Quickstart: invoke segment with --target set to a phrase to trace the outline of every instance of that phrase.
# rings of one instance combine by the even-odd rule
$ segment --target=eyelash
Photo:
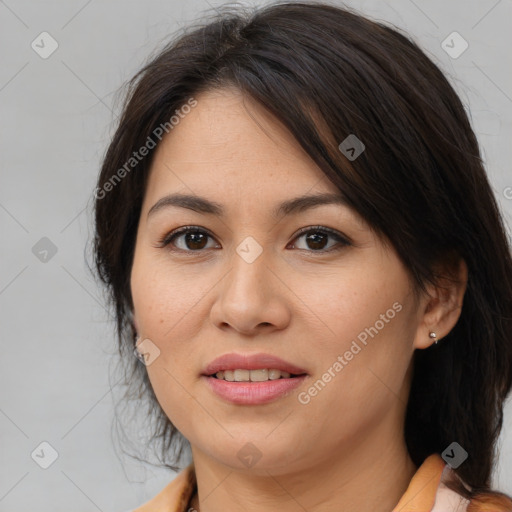
[[[300,230],[294,238],[294,240],[308,233],[318,233],[318,232],[329,235],[336,240],[338,244],[327,250],[322,249],[318,250],[298,249],[306,252],[324,254],[342,250],[346,246],[353,245],[350,241],[340,233],[330,228],[322,226],[309,226]],[[205,234],[210,237],[214,238],[208,231],[198,226],[184,226],[167,234],[158,240],[157,248],[163,248],[169,246],[175,239],[181,235],[189,233],[200,233]],[[204,250],[187,250],[176,248],[171,249],[167,249],[173,252],[190,253],[198,253],[206,251]]]

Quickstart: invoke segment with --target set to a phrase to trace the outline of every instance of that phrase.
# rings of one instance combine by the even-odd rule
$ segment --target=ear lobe
[[[420,301],[419,312],[421,316],[414,341],[414,348],[424,349],[430,347],[436,339],[440,342],[453,328],[459,320],[462,309],[464,295],[467,287],[468,275],[467,263],[460,257],[455,263],[445,264],[442,270],[437,275],[436,285],[429,285],[427,289],[429,294]],[[430,335],[431,331],[437,335],[433,339]]]

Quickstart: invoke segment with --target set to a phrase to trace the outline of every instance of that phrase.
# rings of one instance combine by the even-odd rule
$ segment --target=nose
[[[232,266],[226,277],[219,284],[216,288],[218,294],[212,306],[210,317],[215,326],[223,330],[231,329],[243,335],[253,336],[262,332],[268,333],[277,330],[284,329],[290,322],[291,315],[290,292],[285,283],[287,278],[283,274],[282,266],[280,271],[271,264],[264,251],[256,260],[249,263],[235,253],[232,259]]]

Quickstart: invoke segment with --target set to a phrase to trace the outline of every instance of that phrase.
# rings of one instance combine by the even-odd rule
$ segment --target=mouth
[[[281,378],[293,378],[307,373],[305,369],[271,354],[259,353],[227,353],[218,357],[212,361],[203,369],[202,374],[203,375],[233,382],[259,382],[269,380],[277,380]]]
[[[271,354],[255,353],[228,353],[217,358],[207,365],[201,375],[203,381],[215,396],[232,404],[248,406],[262,405],[282,399],[289,395],[305,381],[309,376],[305,369]]]
[[[220,371],[215,374],[202,376],[203,381],[214,395],[226,402],[240,406],[258,406],[283,399],[293,393],[308,378],[308,374],[292,374],[278,370],[274,373],[265,369],[249,370],[244,369],[240,375],[239,370],[231,370]],[[227,372],[227,379],[232,378],[247,379],[247,371],[250,379],[252,371],[257,372],[256,379],[263,379],[265,372],[276,378],[270,379],[268,375],[265,380],[227,380],[225,375]]]
[[[218,371],[206,376],[213,378],[230,382],[262,382],[279,380],[284,379],[290,379],[300,377],[307,375],[306,373],[292,373],[278,369],[272,368],[263,368],[261,369],[245,369],[223,370]]]

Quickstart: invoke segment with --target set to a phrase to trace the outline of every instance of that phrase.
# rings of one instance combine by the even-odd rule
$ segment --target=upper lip
[[[275,369],[297,375],[305,374],[307,371],[276,356],[264,353],[248,354],[228,353],[216,358],[206,366],[203,372],[204,375],[213,375],[220,371],[240,369]]]

